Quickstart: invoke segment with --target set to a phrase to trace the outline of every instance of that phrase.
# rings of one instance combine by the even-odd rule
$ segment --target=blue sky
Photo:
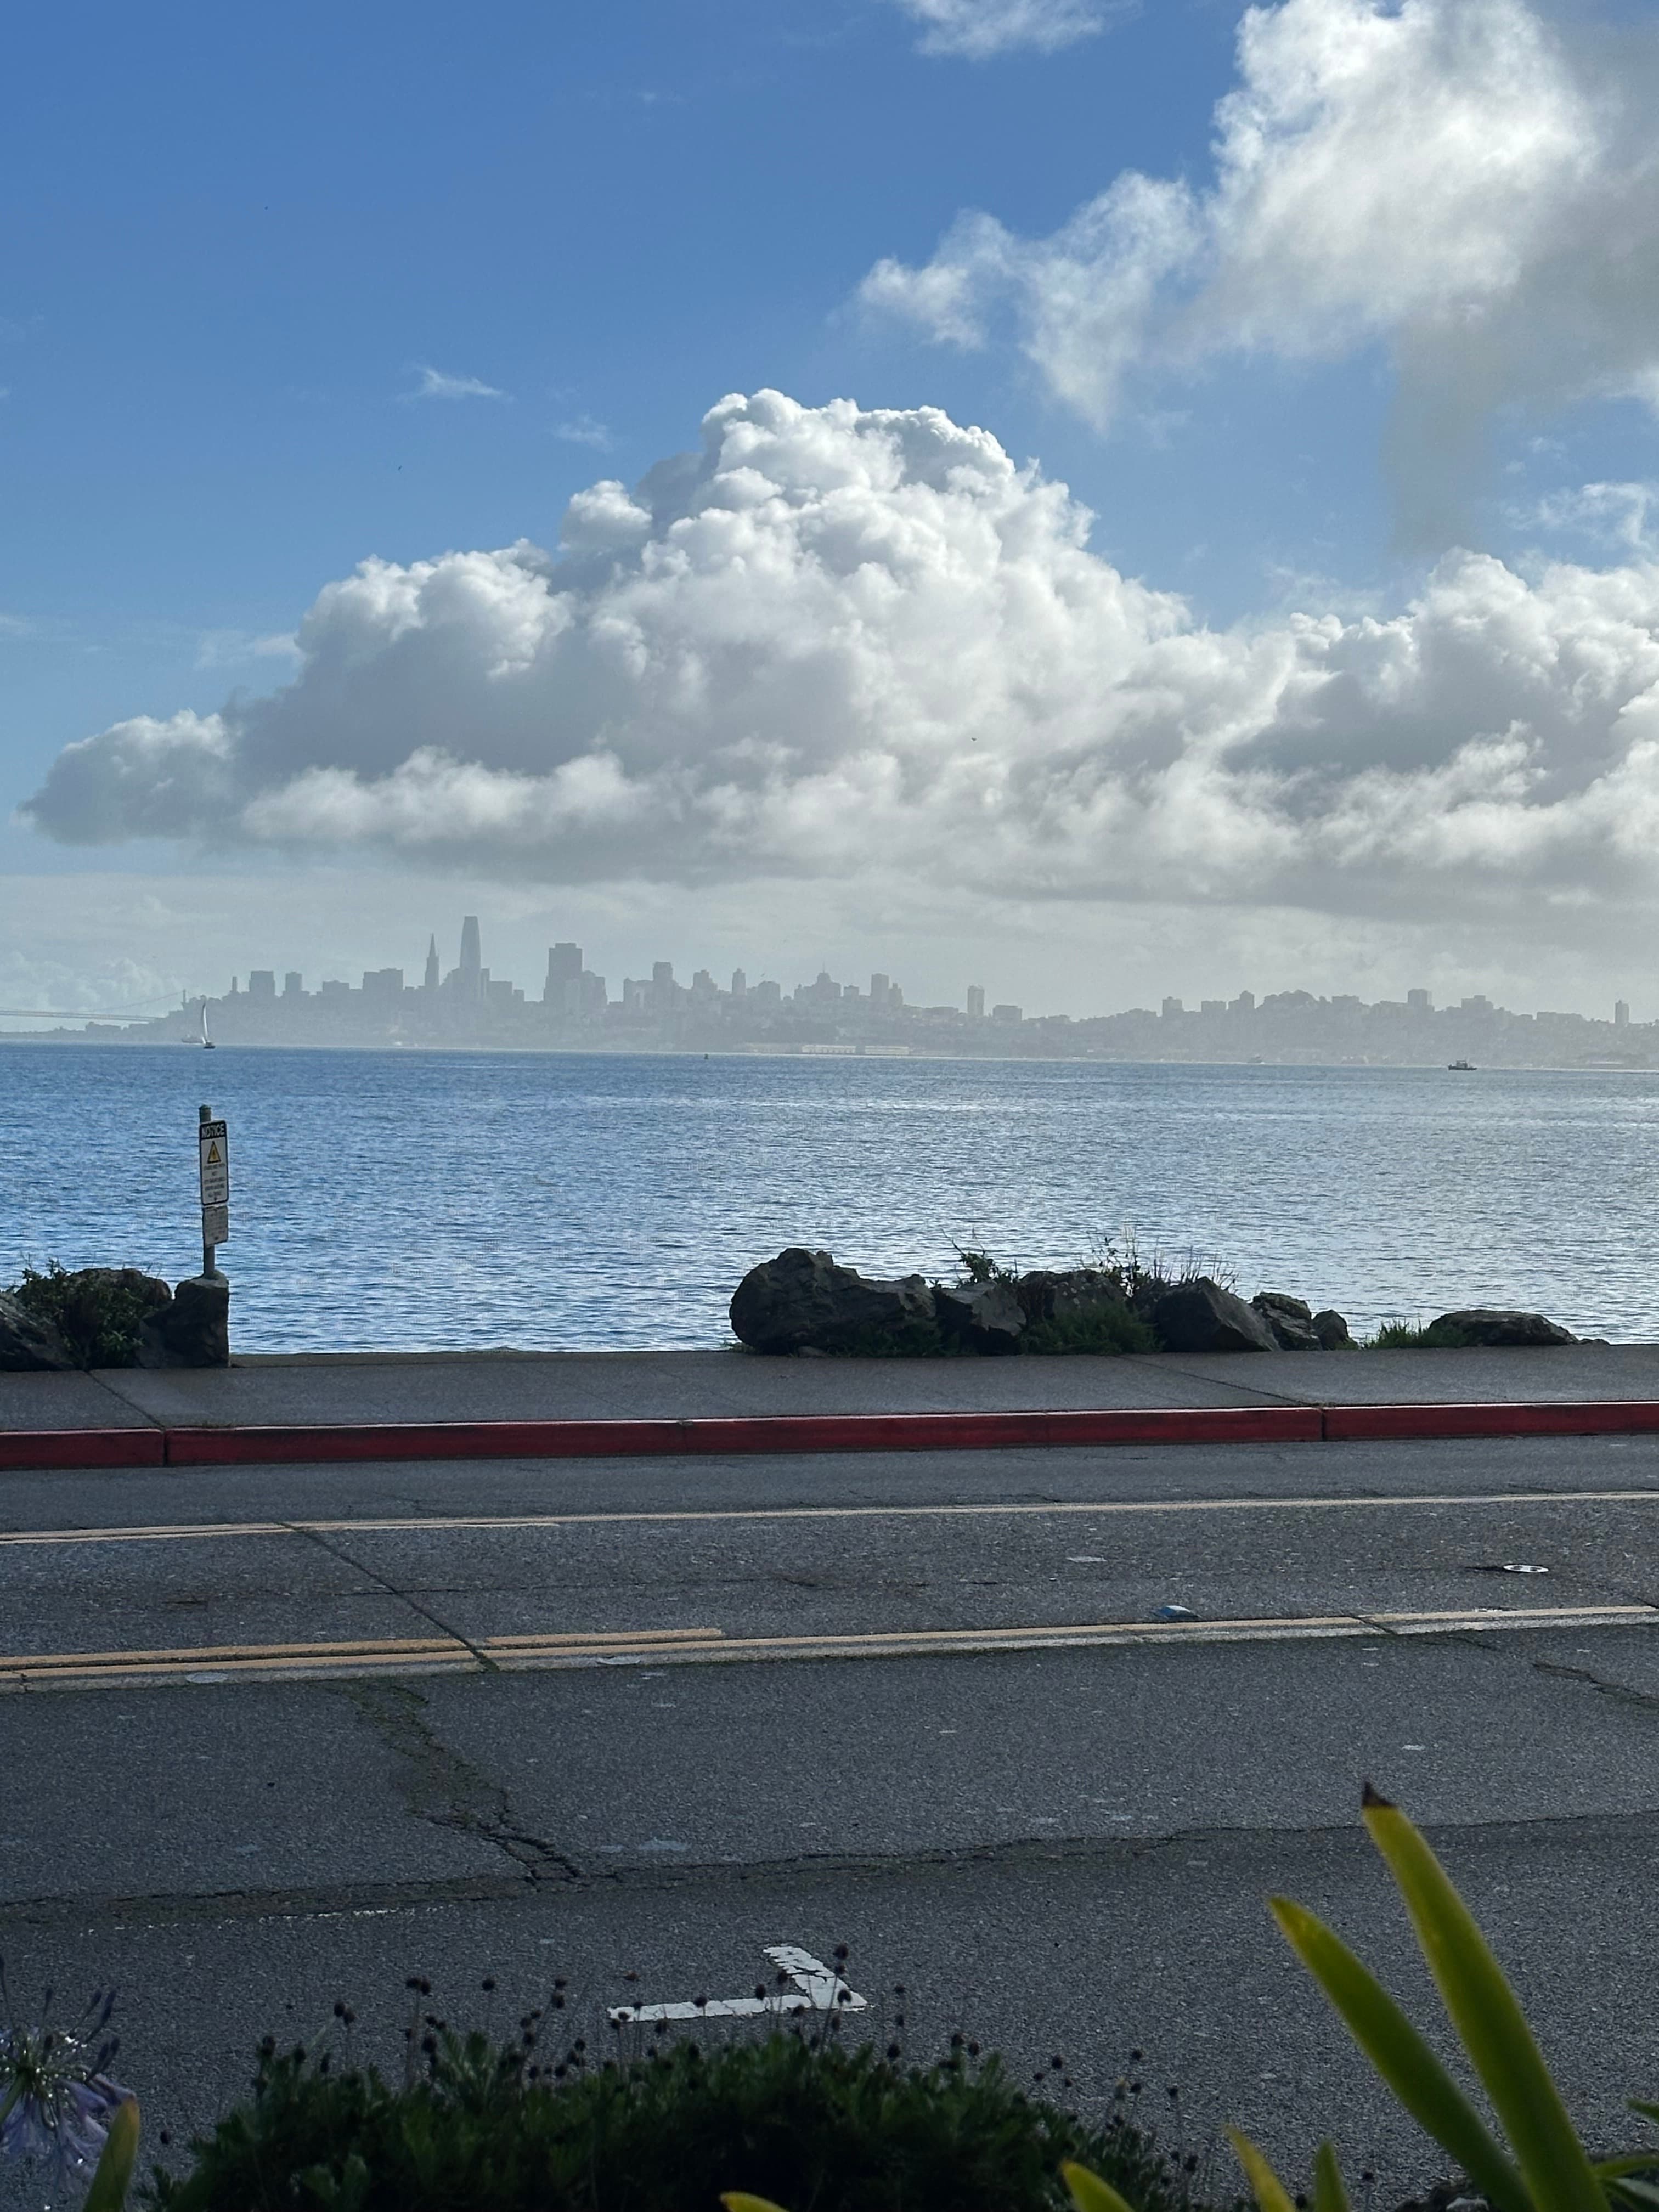
[[[580,930],[618,976],[657,952],[757,961],[747,933],[799,964],[908,962],[927,995],[959,995],[960,899],[973,886],[992,989],[1083,1011],[1157,988],[1403,988],[1407,980],[1600,998],[1607,945],[1645,927],[1653,896],[1638,855],[1603,850],[1647,672],[1652,600],[1626,581],[1594,618],[1536,584],[1551,555],[1620,580],[1650,574],[1644,488],[1658,474],[1647,324],[1608,292],[1562,311],[1590,333],[1570,360],[1539,337],[1600,190],[1634,210],[1626,287],[1650,276],[1644,128],[1591,122],[1598,86],[1651,82],[1650,11],[1468,3],[1491,51],[1461,53],[1444,0],[1297,0],[1258,16],[1353,51],[1367,24],[1407,27],[1375,52],[1379,96],[1420,99],[1437,70],[1465,112],[1513,78],[1492,127],[1515,165],[1498,216],[1468,185],[1395,177],[1389,142],[1343,140],[1340,85],[1273,123],[1280,181],[1325,130],[1341,193],[1370,167],[1389,239],[1423,227],[1422,251],[1372,253],[1362,222],[1316,253],[1320,194],[1276,228],[1267,183],[1217,198],[1217,106],[1242,84],[1237,5],[1151,0],[1047,51],[1039,34],[981,57],[929,48],[926,6],[887,0],[615,0],[608,9],[36,9],[15,31],[0,137],[8,208],[0,268],[0,782],[9,812],[40,790],[64,747],[142,717],[230,714],[239,781],[215,816],[116,802],[137,773],[119,740],[88,758],[78,795],[3,830],[0,988],[95,997],[217,981],[219,968],[416,961],[416,928],[493,898],[500,942],[529,970],[538,934]],[[1091,510],[1094,560],[1186,603],[1191,626],[1238,641],[1287,623],[1404,623],[1453,545],[1504,560],[1570,659],[1613,622],[1620,672],[1587,724],[1572,690],[1485,715],[1474,678],[1413,705],[1406,738],[1375,685],[1357,718],[1303,703],[1250,708],[1246,777],[1281,779],[1274,807],[1220,848],[1182,839],[1208,804],[1183,784],[1162,810],[1163,880],[1127,865],[1082,753],[1104,746],[1132,795],[1172,757],[1127,714],[1090,728],[1069,695],[972,737],[1004,760],[994,804],[1063,753],[1064,805],[1049,783],[981,865],[954,870],[957,814],[891,730],[939,717],[861,676],[810,761],[767,773],[821,797],[826,765],[893,750],[908,794],[868,853],[775,829],[735,843],[642,799],[599,870],[553,835],[405,842],[283,810],[246,765],[278,740],[234,705],[298,684],[280,728],[285,769],[385,779],[399,757],[362,699],[363,756],[289,643],[318,593],[371,557],[401,567],[525,538],[553,548],[572,495],[696,447],[700,417],[724,394],[772,388],[812,412],[838,399],[979,426]],[[1115,305],[1127,249],[1085,263],[1091,301],[1073,311],[1047,246],[1126,173],[1187,188],[1202,234],[1147,277],[1164,304],[1144,327]],[[613,701],[603,726],[550,674],[543,748],[474,738],[460,691],[447,750],[498,780],[604,754],[642,774]],[[1410,774],[1366,818],[1508,806],[1516,817],[1495,842],[1346,830],[1353,793]],[[737,695],[675,738],[680,792],[730,743],[787,743]],[[1131,329],[1121,383],[1081,399],[1055,320],[1109,349]],[[85,878],[85,922],[58,939],[30,921],[38,878]],[[1003,243],[964,262],[947,241],[965,210],[993,217]],[[1498,333],[1503,373],[1447,334],[1478,311]],[[941,270],[973,307],[968,345],[930,305]],[[1509,623],[1484,583],[1478,617],[1447,603],[1436,636]],[[1317,853],[1272,857],[1336,784]],[[1282,100],[1294,62],[1277,49],[1256,67],[1257,102]],[[1144,636],[1127,659],[1088,681],[1144,696]],[[1239,949],[1224,975],[1205,965],[1220,926]],[[1515,939],[1542,889],[1558,920]],[[879,296],[866,279],[887,260],[907,273]],[[1470,419],[1437,443],[1447,395]],[[586,580],[584,621],[614,586]],[[959,0],[984,21],[1009,0]]]

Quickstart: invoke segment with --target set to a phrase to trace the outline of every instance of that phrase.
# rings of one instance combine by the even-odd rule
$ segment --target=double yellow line
[[[210,1646],[166,1650],[0,1656],[0,1692],[173,1682],[206,1686],[245,1680],[336,1678],[362,1674],[542,1670],[597,1666],[941,1656],[1118,1647],[1402,1638],[1501,1631],[1626,1626],[1659,1622],[1659,1607],[1630,1604],[1145,1622],[1132,1621],[738,1638],[711,1627],[492,1637],[472,1643],[447,1633],[422,1638]]]

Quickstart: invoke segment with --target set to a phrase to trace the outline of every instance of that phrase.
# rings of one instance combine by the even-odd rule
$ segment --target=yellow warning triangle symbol
[[[216,1141],[211,1141],[205,1158],[208,1164],[221,1164],[221,1158]]]

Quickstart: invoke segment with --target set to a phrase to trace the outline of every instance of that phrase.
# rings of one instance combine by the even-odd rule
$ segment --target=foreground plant
[[[72,2030],[52,2026],[48,2020],[52,1996],[48,1990],[35,2025],[21,2025],[14,2016],[0,2025],[0,2156],[31,2162],[40,2167],[56,2197],[72,2181],[93,2175],[87,2212],[118,2212],[130,2183],[138,2139],[137,2102],[106,2070],[116,2054],[117,2039],[106,2034],[113,2006],[113,1996],[95,1995],[82,2021]],[[0,1966],[0,2003],[11,2014],[3,1972]]]
[[[1018,2086],[994,2059],[981,2059],[959,2034],[938,2064],[909,2065],[896,2045],[883,2050],[790,2032],[704,2049],[694,2039],[596,2063],[579,2039],[554,2053],[522,2041],[504,2047],[437,2026],[421,2039],[422,2074],[410,2087],[394,2087],[369,2067],[326,2065],[330,2054],[264,2055],[254,2096],[191,2146],[188,2172],[157,2175],[148,2198],[155,2212],[713,2212],[720,2191],[736,2179],[769,2203],[812,2212],[1063,2212],[1060,2165],[1070,2157],[1110,2173],[1143,2212],[1195,2212],[1186,2176],[1128,2115],[1097,2128]]]
[[[1659,2150],[1593,2163],[1579,2138],[1513,1991],[1461,1896],[1422,1836],[1401,1810],[1366,1786],[1362,1809],[1364,1824],[1398,1887],[1449,2021],[1491,2102],[1508,2141],[1498,2139],[1405,2014],[1359,1959],[1317,1917],[1287,1898],[1270,1900],[1278,1924],[1395,2097],[1452,2159],[1496,2212],[1659,2212],[1659,2188],[1640,2176],[1659,2170]],[[1228,2131],[1261,2212],[1293,2212],[1293,2200],[1260,2149],[1242,2132]],[[1316,2154],[1314,2212],[1349,2212],[1334,2149],[1328,2142]],[[1066,2176],[1079,2212],[1128,2212],[1128,2207],[1092,2174],[1068,2167]],[[1659,2121],[1659,2106],[1636,2104],[1632,2110]]]

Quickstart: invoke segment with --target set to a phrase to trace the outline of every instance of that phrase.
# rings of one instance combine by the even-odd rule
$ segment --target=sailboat
[[[201,1003],[201,1029],[200,1043],[203,1048],[208,1049],[216,1049],[215,1042],[208,1034],[207,1001],[204,996]]]

